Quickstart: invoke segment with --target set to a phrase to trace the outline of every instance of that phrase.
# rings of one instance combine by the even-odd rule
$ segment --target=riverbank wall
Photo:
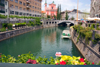
[[[36,30],[41,29],[44,27],[42,26],[33,26],[35,27],[30,27],[19,29],[9,31],[1,32],[0,33],[0,41],[2,41],[10,38],[13,37],[26,33],[32,31]]]
[[[32,31],[44,28],[52,27],[56,27],[58,25],[52,25],[54,24],[50,25],[46,25],[44,26],[42,25],[40,26],[28,27],[20,29],[12,30],[10,31],[0,32],[0,41],[2,41],[10,38],[13,37],[26,33]]]
[[[92,45],[92,41],[89,41],[89,44],[85,43],[85,38],[80,37],[78,42],[77,40],[78,34],[73,28],[69,31],[71,31],[72,40],[77,48],[83,56],[85,58],[87,58],[85,59],[91,62],[98,63],[100,62],[100,51],[99,53],[100,49],[100,43],[98,41],[98,43],[94,45],[93,43]]]

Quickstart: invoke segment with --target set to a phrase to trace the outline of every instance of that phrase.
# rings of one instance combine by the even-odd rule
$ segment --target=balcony
[[[30,7],[31,6],[27,6],[25,7],[29,9]]]
[[[30,4],[30,1],[27,0],[26,3]]]

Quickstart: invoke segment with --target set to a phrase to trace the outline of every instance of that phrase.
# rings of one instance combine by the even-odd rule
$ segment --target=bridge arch
[[[63,21],[59,21],[58,26],[63,26],[61,25],[68,26],[73,26],[74,25],[74,21],[69,20],[65,20]]]

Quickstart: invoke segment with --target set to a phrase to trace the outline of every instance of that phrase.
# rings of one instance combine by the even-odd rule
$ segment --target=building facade
[[[26,16],[40,17],[41,17],[41,4],[42,0],[9,0],[5,1],[8,2],[8,8],[9,15],[13,15]],[[6,6],[5,9],[6,7],[7,7],[6,4],[5,2],[5,6]],[[6,9],[5,10],[6,13]]]
[[[91,5],[90,16],[91,18],[95,17],[99,17],[100,19],[100,0],[91,0]]]
[[[0,0],[0,13],[3,14],[5,13],[5,7],[4,0]]]
[[[71,11],[68,10],[61,12],[62,20],[65,20],[66,14],[67,11],[69,18],[67,19],[71,20],[73,17],[75,21],[77,17],[77,9],[74,9]],[[78,10],[78,18],[79,20],[88,18],[89,17],[90,17],[89,13],[82,12]]]
[[[54,18],[54,16],[57,16],[57,11],[56,4],[54,4],[54,0],[51,4],[50,3],[48,8],[47,6],[47,2],[45,2],[45,11],[46,15],[48,15],[52,18]]]

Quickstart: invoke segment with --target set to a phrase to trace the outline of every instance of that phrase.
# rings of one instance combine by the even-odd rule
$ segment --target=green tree
[[[72,17],[71,20],[74,20],[76,18]]]
[[[58,4],[57,13],[57,20],[59,20],[59,6]]]
[[[65,19],[68,20],[68,16],[69,17],[67,12],[66,10],[66,15]]]
[[[50,15],[47,15],[47,18],[50,18]]]

